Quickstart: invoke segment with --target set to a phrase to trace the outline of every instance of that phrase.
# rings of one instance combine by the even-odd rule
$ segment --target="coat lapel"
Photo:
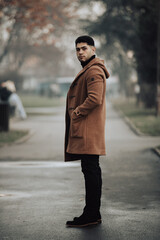
[[[76,78],[73,80],[73,81],[70,87],[71,89],[73,87],[75,83],[78,79],[83,73],[85,71],[84,68],[77,74]]]
[[[84,72],[97,61],[97,58],[95,58],[89,62],[77,75],[75,79],[73,81],[70,87],[71,89],[73,87],[75,83]]]

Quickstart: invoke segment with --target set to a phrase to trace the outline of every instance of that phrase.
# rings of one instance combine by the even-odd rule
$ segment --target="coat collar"
[[[97,58],[95,58],[88,63],[77,75],[73,81],[70,87],[71,89],[75,84],[75,83],[82,74],[96,62],[99,58],[95,57]]]

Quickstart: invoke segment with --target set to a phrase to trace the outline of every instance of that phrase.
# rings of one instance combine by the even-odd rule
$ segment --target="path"
[[[79,161],[71,163],[63,163],[64,114],[64,108],[55,116],[30,117],[26,122],[15,122],[14,126],[20,128],[30,128],[34,133],[28,141],[20,144],[0,148],[0,197],[0,240],[8,239],[17,240],[57,240],[61,239],[70,240],[160,240],[160,204],[159,200],[160,196],[160,159],[150,148],[159,144],[160,138],[144,137],[140,137],[136,136],[112,108],[109,104],[107,110],[107,125],[106,132],[107,140],[106,144],[107,148],[107,157],[101,157],[101,163],[103,174],[103,189],[102,206],[101,210],[103,219],[103,223],[96,227],[81,229],[65,228],[65,222],[72,219],[75,216],[80,215],[84,204],[84,184]]]

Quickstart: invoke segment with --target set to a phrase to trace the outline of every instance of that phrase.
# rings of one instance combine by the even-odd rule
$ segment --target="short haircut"
[[[79,44],[77,43],[83,43],[81,42],[86,43],[91,46],[95,46],[95,44],[93,38],[87,35],[82,36],[78,37],[75,41],[75,45]]]

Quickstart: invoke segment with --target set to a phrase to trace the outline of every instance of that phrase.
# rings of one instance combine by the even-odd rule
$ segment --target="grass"
[[[21,138],[27,134],[28,134],[28,130],[11,130],[7,132],[0,132],[0,145],[3,145],[5,143],[12,143]]]
[[[118,110],[122,111],[124,115],[128,117],[130,120],[140,131],[141,132],[147,135],[154,136],[160,136],[160,117],[156,117],[155,114],[155,109],[146,109],[142,106],[138,107],[139,106],[136,106],[135,102],[132,98],[132,100],[117,100],[113,102],[114,107]]]
[[[22,101],[24,107],[55,107],[62,106],[65,104],[65,100],[62,96],[62,98],[55,97],[57,98],[51,98],[43,96],[36,95],[32,94],[20,94],[20,97]]]
[[[31,117],[40,116],[52,116],[57,115],[55,113],[45,112],[47,113],[41,112],[27,112],[27,116]]]

